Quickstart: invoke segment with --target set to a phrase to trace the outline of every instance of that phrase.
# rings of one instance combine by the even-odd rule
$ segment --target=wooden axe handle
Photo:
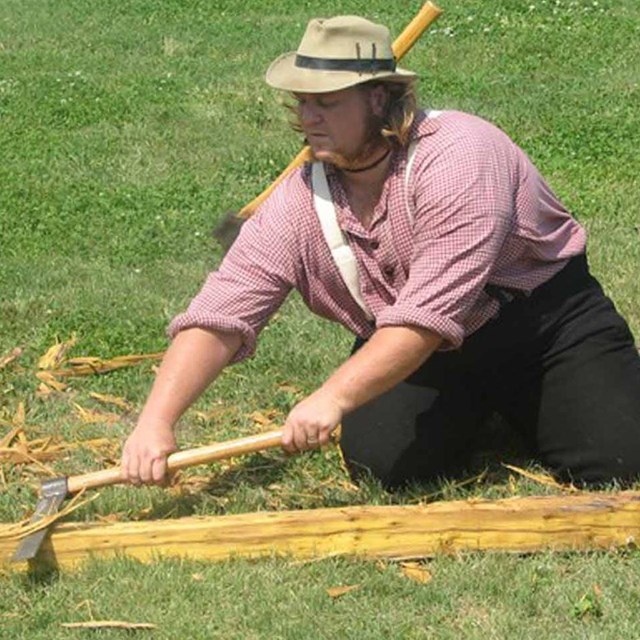
[[[282,437],[282,429],[272,431],[192,449],[182,450],[169,455],[167,461],[168,471],[174,471],[188,467],[256,452],[280,446]],[[67,489],[69,494],[76,493],[83,489],[97,488],[122,483],[123,479],[120,466],[112,468],[70,477],[67,478]]]
[[[413,19],[393,43],[392,48],[396,60],[400,60],[413,46],[428,27],[438,18],[443,11],[438,7],[428,0],[422,7]],[[250,217],[262,202],[266,200],[278,184],[293,170],[311,158],[309,146],[303,148],[275,180],[260,194],[238,212],[238,217],[245,219]]]
[[[428,0],[421,8],[409,24],[405,28],[402,33],[398,36],[392,45],[392,49],[396,60],[402,59],[414,45],[429,26],[439,17],[442,12],[440,8]]]

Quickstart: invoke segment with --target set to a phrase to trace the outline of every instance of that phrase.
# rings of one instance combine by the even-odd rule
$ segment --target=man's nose
[[[320,117],[320,113],[317,107],[312,104],[307,103],[300,105],[300,118],[303,125],[306,125],[316,123]]]

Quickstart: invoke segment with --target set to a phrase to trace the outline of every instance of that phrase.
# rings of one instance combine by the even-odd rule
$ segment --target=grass
[[[233,561],[221,566],[167,561],[144,567],[124,559],[110,562],[108,573],[102,563],[91,563],[79,577],[45,585],[11,577],[8,592],[15,597],[7,612],[19,618],[28,602],[30,618],[38,624],[29,634],[14,636],[35,639],[53,637],[46,632],[58,624],[83,619],[108,620],[116,610],[123,620],[152,621],[159,627],[150,637],[180,637],[198,639],[225,637],[236,639],[271,638],[285,639],[312,638],[511,638],[610,638],[637,637],[636,619],[640,593],[630,575],[639,569],[637,558],[610,554],[585,557],[584,566],[577,568],[574,557],[543,555],[528,559],[495,555],[478,556],[464,562],[438,559],[429,564],[434,577],[430,584],[417,586],[402,576],[396,565],[379,566],[340,558],[302,566],[273,559],[254,563]],[[325,592],[337,582],[358,588],[339,598],[329,598]],[[129,597],[132,590],[140,590],[140,585],[151,586],[143,604]],[[185,601],[199,611],[197,627],[184,613]],[[125,637],[122,631],[96,632],[97,637],[114,638]]]
[[[290,1],[205,2],[4,0],[0,7],[0,357],[18,345],[25,350],[18,362],[0,370],[0,417],[9,420],[24,402],[28,438],[57,435],[71,442],[107,435],[114,443],[108,451],[82,450],[52,464],[59,473],[76,473],[113,463],[130,423],[85,425],[73,407],[100,408],[90,392],[121,395],[139,410],[153,375],[150,364],[99,377],[73,380],[67,392],[44,398],[37,395],[36,361],[55,340],[78,336],[72,355],[111,356],[164,350],[166,324],[184,307],[222,255],[210,232],[225,211],[245,205],[275,178],[299,148],[299,139],[286,128],[286,113],[261,78],[269,62],[284,50],[294,48],[308,19],[318,14],[359,13],[386,22],[397,35],[420,3],[368,1],[326,2],[320,8]],[[434,579],[424,586],[401,577],[397,565],[338,559],[300,565],[281,559],[208,565],[164,559],[146,567],[125,559],[91,563],[81,572],[42,579],[8,574],[0,577],[0,633],[3,638],[61,638],[70,633],[60,623],[115,618],[158,624],[153,637],[228,638],[622,638],[640,637],[637,552],[516,556],[493,554],[438,558],[427,563]],[[640,332],[640,208],[638,198],[640,123],[640,9],[635,0],[498,0],[491,2],[440,2],[445,13],[408,56],[406,66],[422,72],[422,102],[436,108],[458,108],[478,113],[496,122],[527,150],[556,190],[589,230],[591,266],[639,336]],[[293,458],[274,452],[253,456],[234,465],[190,471],[196,487],[189,491],[111,488],[71,518],[91,520],[116,514],[121,520],[359,504],[412,503],[431,493],[442,499],[476,496],[493,498],[548,491],[530,481],[514,478],[493,460],[485,480],[464,488],[445,483],[388,494],[372,482],[350,487],[335,450]],[[352,339],[341,329],[311,316],[293,295],[263,334],[256,358],[228,370],[185,417],[179,439],[183,447],[250,433],[259,428],[252,413],[258,411],[278,424],[295,401],[316,387],[348,353]],[[17,521],[34,506],[39,470],[2,464],[5,483],[0,496],[0,521]],[[361,587],[335,600],[325,594],[328,587],[353,584]],[[124,637],[123,631],[98,631],[96,637]]]

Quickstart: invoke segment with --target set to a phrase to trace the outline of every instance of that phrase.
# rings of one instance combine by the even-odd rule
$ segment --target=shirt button
[[[370,247],[372,250],[376,250],[379,248],[380,244],[378,240],[374,240],[370,241]]]
[[[385,267],[384,266],[383,273],[387,278],[391,278],[394,274],[395,270],[393,266],[390,265]]]

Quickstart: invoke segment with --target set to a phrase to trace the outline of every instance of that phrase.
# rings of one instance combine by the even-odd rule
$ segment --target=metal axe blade
[[[30,520],[30,524],[34,524],[45,518],[58,512],[60,506],[68,494],[68,487],[67,478],[63,477],[41,482],[41,497]],[[23,539],[12,558],[12,562],[19,562],[28,560],[34,558],[44,539],[48,531],[46,527],[31,534]]]

